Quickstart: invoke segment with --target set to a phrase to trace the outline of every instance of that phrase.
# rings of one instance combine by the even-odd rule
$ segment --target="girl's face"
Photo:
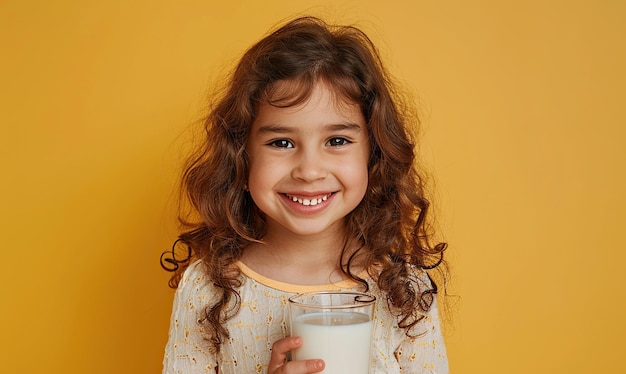
[[[259,209],[266,214],[268,236],[280,235],[285,230],[300,236],[341,235],[344,231],[344,218],[363,200],[368,184],[368,164],[370,145],[365,120],[358,105],[336,99],[325,84],[318,83],[307,101],[297,106],[281,108],[265,104],[260,105],[247,142],[247,150],[249,157],[249,172],[248,187],[252,198]]]

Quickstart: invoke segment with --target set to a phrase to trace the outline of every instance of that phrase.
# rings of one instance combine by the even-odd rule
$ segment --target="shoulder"
[[[423,291],[431,290],[436,286],[433,280],[425,269],[417,265],[409,263],[404,263],[402,264],[398,264],[388,268],[383,268],[380,264],[376,264],[371,267],[369,273],[371,278],[367,281],[371,284],[375,283],[379,280],[383,272],[387,272],[387,278],[402,281],[402,283],[418,288],[418,290]]]
[[[438,289],[437,283],[431,277],[426,269],[414,264],[404,263],[398,263],[387,269],[380,269],[379,276],[368,282],[372,290],[376,290],[386,302],[381,303],[385,308],[390,309],[390,313],[397,318],[400,325],[408,326],[432,313],[436,313],[436,307],[435,300]]]
[[[210,281],[210,279],[205,269],[205,264],[200,260],[196,260],[185,270],[177,287],[176,296],[179,302],[194,303],[198,301],[204,304],[212,299],[216,295],[214,283]]]
[[[202,260],[196,260],[190,264],[184,272],[180,281],[179,288],[181,284],[186,284],[190,282],[202,281],[202,280],[206,279],[205,265]]]
[[[421,290],[429,290],[434,287],[434,283],[432,279],[426,270],[422,268],[412,264],[406,264],[409,276],[409,280]]]
[[[213,283],[209,282],[204,270],[204,266],[200,261],[196,261],[185,270],[176,291],[170,322],[169,335],[163,363],[163,373],[206,373],[205,368],[214,368],[217,364],[217,359],[207,346],[206,341],[208,334],[207,326],[202,321],[202,314],[207,305],[215,295]]]

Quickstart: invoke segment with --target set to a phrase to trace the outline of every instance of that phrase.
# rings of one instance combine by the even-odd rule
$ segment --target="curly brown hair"
[[[222,293],[217,304],[207,306],[203,323],[208,327],[213,347],[218,352],[222,342],[229,336],[224,324],[238,312],[241,302],[237,290],[241,285],[240,272],[235,264],[241,257],[247,245],[263,240],[266,221],[245,190],[248,172],[246,143],[259,103],[286,106],[297,105],[307,99],[316,84],[322,81],[334,90],[341,98],[358,104],[366,121],[371,145],[368,190],[360,204],[346,217],[347,238],[339,263],[344,274],[368,288],[367,282],[353,273],[353,261],[357,255],[364,259],[366,268],[375,269],[371,275],[386,296],[389,307],[398,317],[399,326],[405,329],[407,334],[431,307],[437,287],[433,280],[431,289],[423,289],[411,281],[411,266],[422,269],[432,269],[442,264],[445,243],[430,244],[431,232],[426,219],[429,203],[425,196],[425,180],[416,167],[414,133],[419,121],[412,111],[401,105],[402,101],[383,65],[377,49],[365,33],[353,26],[335,26],[313,17],[302,17],[288,22],[259,41],[244,54],[231,76],[223,93],[216,98],[204,123],[203,143],[189,160],[182,177],[182,189],[195,214],[193,219],[181,213],[180,219],[184,229],[178,240],[187,244],[190,256],[178,261],[174,257],[166,259],[175,272],[169,285],[176,287],[183,272],[190,262],[192,248],[194,258],[202,259],[209,278]],[[274,102],[272,94],[277,82],[290,82],[290,97]]]

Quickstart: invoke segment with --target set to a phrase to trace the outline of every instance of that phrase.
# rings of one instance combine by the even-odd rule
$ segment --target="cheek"
[[[260,159],[255,162],[249,162],[248,181],[248,187],[252,195],[258,195],[269,191],[276,182],[279,171],[278,166],[269,162],[264,162]]]
[[[248,187],[252,194],[253,193],[259,190],[262,186],[264,179],[262,176],[264,172],[263,168],[259,165],[253,162],[249,163],[248,176]]]
[[[346,164],[339,170],[339,174],[342,177],[344,185],[360,195],[364,195],[368,185],[369,179],[369,175],[367,165],[360,164],[351,166]]]
[[[346,173],[350,173],[354,179],[355,183],[358,181],[363,184],[367,187],[367,185],[369,178],[369,152],[363,152],[356,157],[355,157],[350,165],[346,164]]]

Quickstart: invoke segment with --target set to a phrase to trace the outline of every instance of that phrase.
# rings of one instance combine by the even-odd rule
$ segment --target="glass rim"
[[[362,308],[372,304],[376,301],[376,297],[373,295],[368,293],[353,291],[314,291],[310,292],[299,293],[288,298],[289,304],[314,309],[345,309]],[[321,305],[311,304],[299,301],[296,299],[311,296],[315,296],[317,295],[341,295],[354,296],[354,304]]]

